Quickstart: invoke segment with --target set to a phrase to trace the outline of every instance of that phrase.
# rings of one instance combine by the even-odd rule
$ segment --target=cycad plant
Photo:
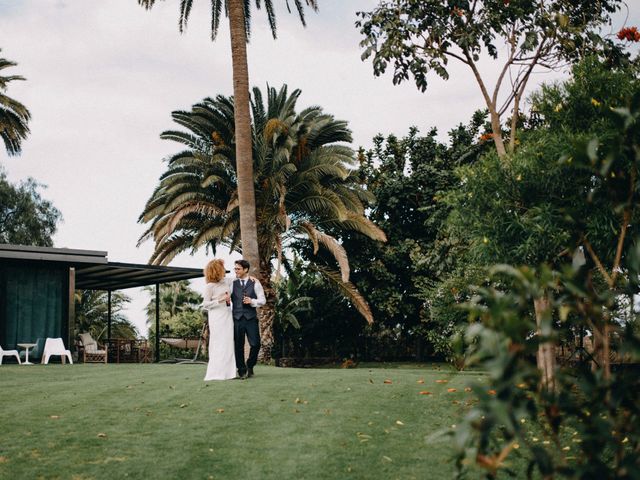
[[[271,284],[272,260],[280,259],[285,248],[294,248],[293,241],[305,238],[312,242],[314,254],[322,247],[330,252],[337,262],[341,273],[324,269],[328,279],[341,283],[344,291],[367,320],[373,321],[368,305],[349,282],[349,267],[347,254],[339,240],[326,232],[358,232],[376,240],[386,241],[385,234],[364,216],[365,206],[374,199],[358,182],[354,170],[350,168],[354,161],[354,152],[347,144],[352,140],[346,121],[337,120],[317,106],[307,108],[296,114],[296,104],[301,92],[297,89],[290,94],[286,85],[278,90],[268,86],[266,100],[258,88],[253,88],[252,109],[252,139],[258,239],[261,260],[260,274],[267,298],[267,305],[262,309],[261,322],[264,354],[267,358],[273,341],[272,328],[275,294]],[[151,224],[140,240],[155,239],[155,249],[151,262],[166,265],[177,253],[209,246],[214,253],[220,244],[238,252],[240,240],[234,129],[234,99],[219,95],[214,99],[208,97],[189,110],[172,112],[173,120],[185,129],[165,131],[160,137],[179,142],[187,148],[168,158],[168,168],[161,178],[138,221]]]

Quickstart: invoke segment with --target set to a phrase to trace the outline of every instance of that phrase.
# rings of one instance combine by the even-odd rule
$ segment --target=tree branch
[[[588,252],[594,261],[598,269],[601,273],[609,285],[612,285],[611,278],[601,262],[587,238],[583,236],[583,242]]]

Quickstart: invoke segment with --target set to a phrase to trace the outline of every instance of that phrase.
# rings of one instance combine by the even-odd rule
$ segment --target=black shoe
[[[254,374],[253,368],[248,368],[247,377],[251,377],[255,375]]]
[[[238,376],[234,378],[236,379],[243,380],[247,378],[248,378],[246,372],[242,373],[238,373]]]

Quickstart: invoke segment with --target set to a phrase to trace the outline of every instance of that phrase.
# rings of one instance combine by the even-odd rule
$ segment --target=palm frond
[[[355,286],[350,282],[343,281],[339,273],[322,266],[312,264],[308,267],[318,272],[340,290],[343,295],[350,300],[353,305],[369,324],[372,324],[374,320],[371,310],[367,302]]]
[[[325,233],[318,230],[309,222],[301,222],[301,224],[307,232],[312,232],[310,238],[314,245],[314,254],[317,253],[316,245],[322,244],[332,255],[338,263],[343,281],[348,283],[350,270],[347,253],[346,251],[335,238]]]

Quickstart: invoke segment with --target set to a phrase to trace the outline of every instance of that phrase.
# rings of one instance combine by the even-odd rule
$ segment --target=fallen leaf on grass
[[[375,382],[370,378],[368,379],[369,383],[373,384]]]
[[[107,434],[100,432],[102,433],[98,433],[97,436],[99,438],[107,438]]]
[[[472,391],[472,388],[471,387],[467,387],[463,390],[468,393]]]
[[[457,389],[455,388],[449,388],[448,387],[447,392],[452,393],[457,391]]]
[[[443,384],[448,383],[448,380],[444,379],[439,379],[434,381],[439,384]]]
[[[396,422],[397,425],[404,425],[404,423],[402,421],[398,420]]]
[[[301,398],[296,398],[294,402],[294,403],[299,404],[303,402],[299,399]]]
[[[388,379],[385,379],[383,383],[386,384],[391,384],[393,383],[392,380]]]
[[[56,415],[50,415],[50,418],[53,419],[60,419],[60,416]]]
[[[429,391],[420,391],[419,394],[422,395],[430,395],[433,394]]]
[[[8,461],[8,458],[4,456],[0,456],[0,464],[5,463],[9,462]]]
[[[424,384],[425,383],[424,379],[418,379],[416,383],[420,384]]]
[[[385,456],[381,457],[383,458],[383,460],[390,462],[394,461],[390,458],[391,457]]]
[[[489,390],[488,393],[490,395],[496,395],[497,391],[496,393],[496,390]]]
[[[188,404],[184,403],[180,405],[180,408],[184,408],[188,406]]]
[[[216,409],[216,412],[219,414],[224,413],[225,409],[224,411],[224,408],[220,408]]]
[[[455,400],[451,402],[452,404],[457,405],[461,403],[457,400]]]

